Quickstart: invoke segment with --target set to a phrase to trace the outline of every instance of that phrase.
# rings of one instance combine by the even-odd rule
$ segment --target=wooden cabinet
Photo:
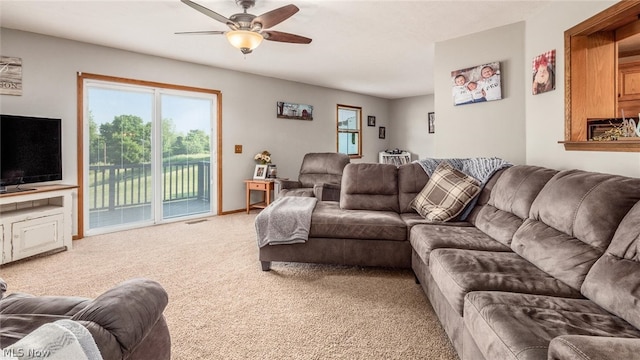
[[[637,117],[640,112],[640,62],[634,62],[632,63],[620,64],[618,68],[618,111],[619,117],[622,117],[622,110],[624,110],[625,117]]]
[[[18,193],[4,194],[0,196],[0,220],[2,251],[1,264],[18,260],[50,251],[72,249],[72,196],[75,186],[59,185],[37,187],[36,189]]]

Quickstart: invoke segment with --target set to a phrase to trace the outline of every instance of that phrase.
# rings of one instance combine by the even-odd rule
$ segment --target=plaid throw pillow
[[[412,202],[412,208],[427,220],[436,221],[448,221],[456,217],[475,196],[480,191],[480,185],[478,181],[472,177],[465,174],[454,168],[447,162],[443,161],[437,167],[425,186]]]

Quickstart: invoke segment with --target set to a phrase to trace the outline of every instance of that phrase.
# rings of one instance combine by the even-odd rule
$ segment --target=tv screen
[[[0,115],[0,186],[14,185],[62,180],[62,154],[61,131],[61,119],[8,115]]]

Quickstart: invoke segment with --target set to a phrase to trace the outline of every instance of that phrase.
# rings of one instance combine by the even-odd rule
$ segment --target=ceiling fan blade
[[[312,39],[298,35],[283,32],[275,31],[263,31],[262,34],[265,40],[281,42],[292,43],[307,44],[311,43]]]
[[[224,16],[217,13],[207,8],[192,1],[188,0],[180,0],[185,4],[209,17],[214,19],[225,24],[238,26],[239,25]]]
[[[184,34],[203,35],[216,35],[223,34],[226,32],[224,31],[191,31],[187,32],[175,32],[175,34],[184,35]]]
[[[259,23],[262,25],[262,29],[267,29],[272,27],[278,24],[287,19],[299,11],[298,7],[292,4],[290,4],[268,12],[254,18],[251,23],[252,27],[257,23]]]

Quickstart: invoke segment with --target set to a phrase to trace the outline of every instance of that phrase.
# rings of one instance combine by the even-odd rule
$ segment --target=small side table
[[[274,189],[274,181],[270,180],[256,180],[250,179],[244,181],[246,185],[246,210],[249,215],[250,210],[255,208],[262,209],[269,205],[271,202],[271,193]],[[263,192],[263,199],[261,202],[250,204],[251,190],[255,191],[259,191]]]

